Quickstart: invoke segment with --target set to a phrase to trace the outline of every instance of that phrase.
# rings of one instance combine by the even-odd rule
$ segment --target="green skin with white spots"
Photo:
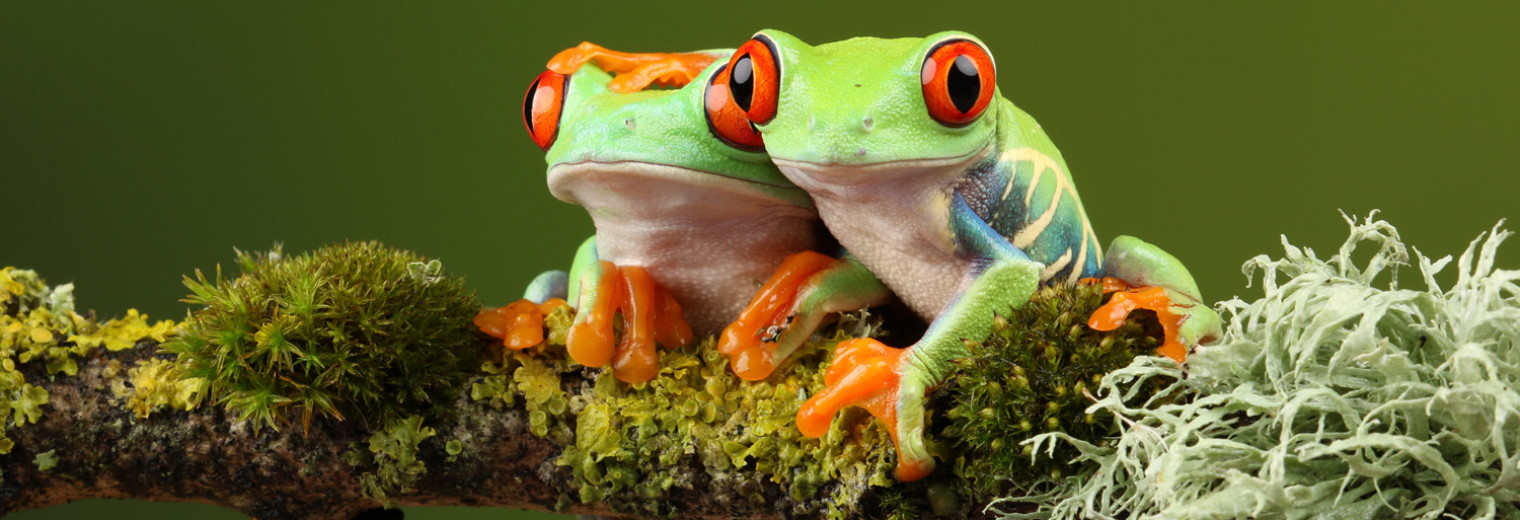
[[[899,366],[898,434],[901,459],[933,466],[923,433],[925,394],[946,378],[953,360],[967,355],[963,339],[982,340],[990,333],[995,312],[1024,304],[1041,283],[1073,282],[1083,277],[1110,275],[1134,284],[1164,287],[1175,304],[1171,310],[1184,317],[1180,338],[1188,346],[1219,335],[1219,317],[1205,304],[1187,269],[1170,254],[1135,238],[1118,236],[1103,256],[1062,157],[1036,121],[998,94],[976,121],[956,128],[934,121],[924,101],[921,73],[927,54],[941,42],[958,38],[982,44],[973,35],[947,31],[922,38],[894,39],[857,38],[813,47],[782,31],[766,30],[757,35],[773,42],[780,79],[777,111],[773,119],[758,126],[772,160],[786,177],[810,194],[826,226],[865,268],[932,324]],[[796,340],[797,333],[783,333],[782,340]]]
[[[784,178],[765,154],[734,149],[713,135],[706,122],[702,99],[710,76],[720,69],[731,51],[710,51],[721,58],[684,88],[623,93],[607,91],[610,75],[589,62],[572,75],[565,95],[557,136],[547,154],[549,189],[557,198],[586,207],[598,231],[580,247],[568,275],[561,270],[543,273],[529,285],[524,297],[538,302],[559,295],[583,310],[598,298],[596,289],[601,269],[598,260],[643,268],[682,305],[685,316],[696,332],[715,332],[735,318],[756,289],[788,255],[817,247],[821,227],[808,195]]]

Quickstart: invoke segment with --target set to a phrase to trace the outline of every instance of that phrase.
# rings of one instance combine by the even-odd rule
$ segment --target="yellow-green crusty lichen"
[[[394,500],[390,498],[391,494],[404,494],[412,491],[415,484],[426,472],[425,464],[418,458],[421,442],[436,435],[436,430],[430,427],[423,426],[423,416],[417,415],[396,420],[371,435],[367,447],[375,470],[361,475],[362,494],[389,508],[397,507]]]
[[[563,342],[570,315],[547,316],[548,346],[507,355],[501,363],[487,363],[472,390],[472,397],[505,407],[524,397],[532,431],[563,446],[557,465],[568,468],[580,502],[604,501],[619,510],[633,513],[680,514],[671,503],[654,500],[677,488],[693,488],[700,479],[718,503],[765,505],[769,499],[759,479],[771,482],[789,496],[795,514],[820,514],[841,519],[850,513],[838,507],[856,504],[869,487],[892,485],[891,439],[868,415],[854,414],[820,439],[804,438],[794,425],[795,413],[808,397],[823,388],[822,362],[837,341],[856,336],[840,332],[823,342],[812,343],[797,352],[797,363],[770,380],[756,383],[741,381],[729,371],[727,358],[715,350],[712,338],[692,348],[662,351],[660,376],[647,383],[628,385],[610,377],[596,377],[590,388],[571,394],[562,387],[561,376],[578,368],[563,360]],[[869,331],[858,316],[845,320],[858,335]]]
[[[125,317],[98,324],[93,317],[75,313],[72,283],[49,288],[34,271],[6,267],[0,270],[0,454],[9,453],[15,444],[5,435],[6,429],[38,422],[48,401],[48,391],[26,380],[23,371],[28,364],[38,365],[47,377],[72,376],[78,372],[79,362],[94,349],[123,350],[146,338],[161,342],[177,331],[178,326],[172,321],[149,322],[148,317],[130,309]]]
[[[182,363],[158,358],[150,358],[140,362],[128,371],[125,378],[116,380],[113,385],[113,393],[119,398],[125,399],[125,405],[137,418],[145,419],[153,412],[165,407],[187,411],[195,408],[205,394],[206,386],[205,379],[185,376]],[[121,370],[114,365],[107,370]]]

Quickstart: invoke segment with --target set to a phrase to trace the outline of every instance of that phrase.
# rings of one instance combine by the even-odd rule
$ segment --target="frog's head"
[[[782,31],[764,30],[736,50],[719,79],[725,81],[734,101],[762,134],[767,152],[788,174],[800,170],[809,175],[830,175],[833,182],[846,182],[868,172],[918,171],[966,163],[989,150],[997,129],[993,99],[998,97],[994,61],[982,42],[968,33],[947,31],[920,38],[889,39],[857,38],[813,47]]]
[[[579,182],[582,174],[623,174],[645,178],[728,185],[735,181],[773,195],[780,193],[804,206],[807,198],[779,172],[764,153],[756,133],[747,141],[736,141],[716,133],[703,104],[711,78],[724,69],[721,60],[705,69],[698,79],[679,89],[649,90],[631,93],[613,93],[606,88],[611,76],[590,62],[568,76],[546,71],[533,81],[524,99],[523,114],[528,133],[538,145],[546,150],[551,190],[560,185]],[[735,118],[747,128],[748,124],[741,115]]]

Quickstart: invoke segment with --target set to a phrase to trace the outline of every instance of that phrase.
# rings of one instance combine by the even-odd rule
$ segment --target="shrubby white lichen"
[[[1076,446],[1091,469],[1062,480],[1053,491],[1039,496],[1009,498],[990,507],[1005,518],[1291,518],[1520,518],[1520,288],[1520,270],[1495,269],[1496,249],[1511,234],[1498,228],[1474,241],[1456,261],[1456,281],[1447,288],[1437,280],[1452,258],[1432,259],[1414,251],[1423,290],[1400,288],[1397,267],[1409,264],[1409,253],[1394,227],[1374,215],[1359,223],[1349,217],[1350,237],[1333,256],[1320,260],[1311,249],[1285,244],[1283,258],[1256,257],[1243,266],[1248,278],[1260,272],[1264,297],[1249,303],[1237,299],[1219,304],[1229,323],[1222,343],[1196,351],[1185,374],[1165,359],[1143,357],[1103,379],[1091,410],[1109,410],[1125,431],[1117,440],[1099,447],[1056,432],[1030,440],[1040,454],[1063,442]],[[1126,398],[1158,377],[1172,381],[1148,403],[1134,403]],[[1034,513],[1013,513],[1020,501],[1040,506]],[[1377,249],[1366,262],[1356,262],[1358,248]]]

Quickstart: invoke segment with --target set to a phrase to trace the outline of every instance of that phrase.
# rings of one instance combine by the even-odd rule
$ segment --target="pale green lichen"
[[[147,316],[131,308],[125,317],[99,324],[93,318],[75,313],[72,283],[51,288],[33,271],[6,267],[0,270],[0,454],[10,453],[15,443],[5,435],[7,429],[38,422],[50,397],[45,389],[27,381],[21,370],[25,364],[41,364],[42,372],[50,377],[76,375],[79,368],[78,362],[95,349],[120,350],[131,347],[146,338],[161,342],[179,329],[173,321],[149,322]]]
[[[1249,303],[1236,299],[1220,305],[1229,322],[1223,342],[1193,354],[1187,378],[1173,365],[1146,357],[1104,378],[1093,409],[1113,413],[1125,433],[1105,447],[1083,442],[1058,433],[1034,439],[1039,453],[1063,442],[1075,446],[1093,469],[1067,478],[1051,493],[1008,500],[1040,505],[1039,512],[1002,515],[1006,518],[1289,518],[1520,518],[1520,334],[1520,270],[1495,269],[1497,246],[1511,234],[1500,230],[1474,241],[1456,262],[1455,282],[1446,287],[1436,279],[1452,258],[1431,259],[1415,252],[1423,289],[1401,289],[1396,270],[1410,255],[1393,227],[1370,216],[1360,224],[1348,218],[1352,235],[1334,255],[1322,261],[1310,250],[1285,243],[1283,258],[1257,257],[1244,265],[1247,276],[1260,272],[1264,297]],[[1135,405],[1125,397],[1160,377],[1169,381],[1159,393],[1173,402]],[[1365,262],[1355,260],[1357,249],[1370,246],[1375,250]]]
[[[56,450],[50,450],[45,452],[39,453],[34,457],[33,462],[40,472],[47,472],[56,466],[58,459],[55,453]]]
[[[415,484],[426,472],[426,467],[418,457],[422,442],[437,434],[434,429],[422,425],[423,417],[419,415],[400,419],[373,433],[369,440],[368,449],[374,470],[360,475],[363,496],[374,500],[389,508],[395,508],[396,504],[392,496],[411,492]]]

